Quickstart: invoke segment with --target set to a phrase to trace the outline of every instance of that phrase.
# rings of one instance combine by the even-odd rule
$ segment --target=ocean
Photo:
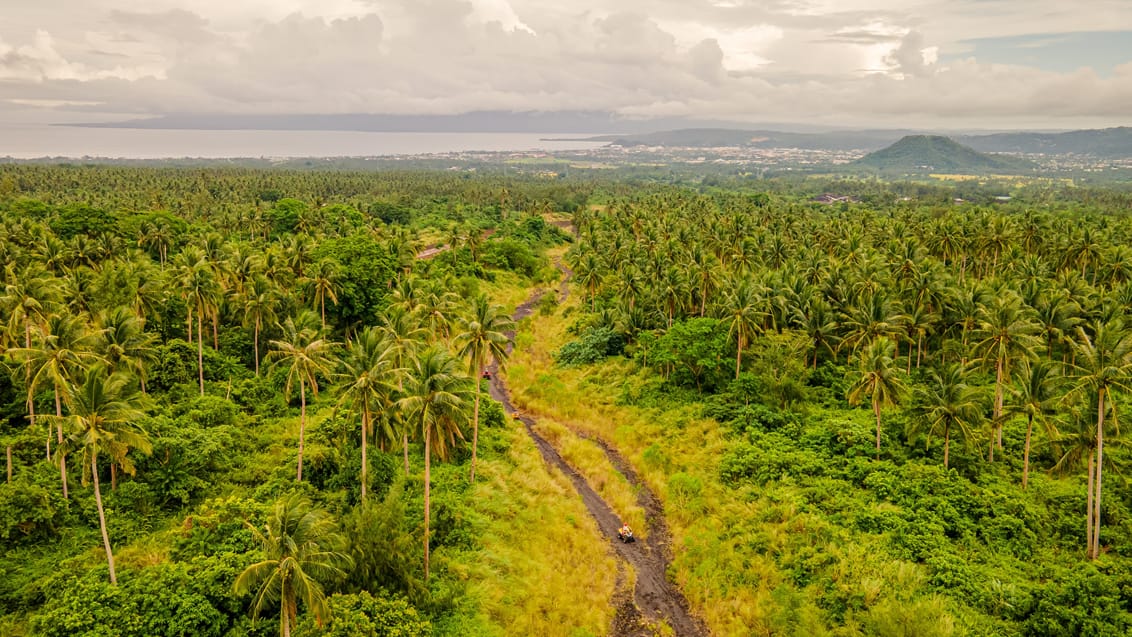
[[[169,158],[269,158],[384,156],[435,154],[480,151],[499,152],[549,150],[583,150],[603,146],[604,142],[574,141],[588,135],[547,133],[438,133],[264,130],[166,130],[76,127],[35,124],[0,124],[0,158],[30,159],[48,157],[84,158],[89,157],[140,159]],[[548,141],[544,138],[565,138],[571,141]]]

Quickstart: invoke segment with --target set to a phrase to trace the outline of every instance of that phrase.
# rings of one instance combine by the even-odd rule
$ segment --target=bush
[[[97,569],[80,578],[57,582],[49,588],[48,598],[42,609],[32,617],[31,626],[33,633],[45,637],[69,637],[75,635],[94,637],[151,637],[155,636],[222,637],[233,621],[200,590],[207,582],[196,576],[188,565],[166,563],[136,571],[122,570],[118,587],[109,584],[106,569]]]
[[[534,277],[541,267],[542,262],[527,244],[519,240],[508,238],[490,240],[484,244],[480,256],[480,261],[490,267],[512,271],[527,277]]]
[[[151,366],[149,379],[147,385],[150,390],[166,391],[177,385],[198,384],[198,358],[197,345],[188,343],[179,339],[174,339],[163,345],[156,348],[156,362]],[[207,382],[226,381],[248,375],[247,371],[240,362],[207,346],[202,349],[204,378]]]
[[[57,489],[48,489],[28,481],[23,476],[9,484],[0,484],[0,538],[6,543],[16,544],[55,537],[57,533],[57,526],[66,510],[66,503]]]
[[[567,343],[555,353],[555,359],[557,363],[564,366],[593,364],[609,356],[620,355],[624,349],[625,343],[624,336],[607,327],[596,327],[587,329],[578,339]]]
[[[300,621],[294,633],[295,637],[427,637],[431,632],[431,625],[402,597],[374,597],[369,592],[363,591],[356,594],[334,594],[328,600],[331,611],[331,620],[325,628],[319,628],[309,614]]]

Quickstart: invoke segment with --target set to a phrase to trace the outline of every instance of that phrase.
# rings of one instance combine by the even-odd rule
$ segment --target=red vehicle
[[[482,373],[482,378],[488,380],[492,379],[491,374],[491,373],[488,369],[484,369]]]

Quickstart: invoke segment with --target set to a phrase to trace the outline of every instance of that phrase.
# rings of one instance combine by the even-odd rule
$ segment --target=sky
[[[0,26],[0,121],[69,122],[118,120],[167,114],[349,113],[452,114],[474,111],[602,111],[628,118],[679,117],[760,123],[787,122],[821,126],[978,129],[1057,129],[1132,125],[1132,5],[1126,0],[443,0],[4,0]]]

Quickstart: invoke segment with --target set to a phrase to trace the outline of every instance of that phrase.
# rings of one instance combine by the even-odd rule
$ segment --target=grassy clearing
[[[566,477],[556,471],[551,473],[528,436],[521,428],[511,423],[502,435],[510,448],[502,454],[483,458],[475,486],[467,504],[485,520],[479,535],[480,550],[450,555],[449,569],[466,579],[471,597],[476,601],[481,617],[470,623],[481,634],[562,636],[605,635],[615,612],[610,603],[616,584],[617,567],[606,542]]]
[[[542,436],[553,444],[567,463],[581,474],[592,488],[608,503],[623,522],[627,522],[643,540],[647,536],[644,509],[637,504],[635,491],[624,476],[617,472],[603,450],[596,443],[579,437],[567,425],[536,413],[537,422],[536,429]]]
[[[531,290],[527,280],[512,272],[496,272],[494,281],[480,281],[480,289],[490,297],[492,301],[503,306],[511,314],[516,307],[526,301],[530,295]]]

